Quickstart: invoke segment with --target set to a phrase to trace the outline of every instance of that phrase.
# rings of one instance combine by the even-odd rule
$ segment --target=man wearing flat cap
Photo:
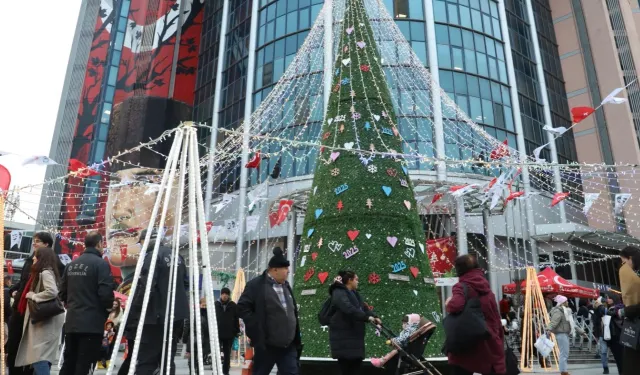
[[[238,302],[238,311],[245,324],[245,330],[254,348],[253,375],[268,375],[276,364],[280,375],[298,375],[298,351],[301,345],[297,306],[290,286],[287,280],[290,264],[280,247],[273,249],[273,255],[268,264],[268,269],[261,275],[248,282]]]

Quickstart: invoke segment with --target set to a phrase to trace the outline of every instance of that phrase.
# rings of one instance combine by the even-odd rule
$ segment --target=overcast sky
[[[4,17],[0,25],[0,35],[4,35],[0,43],[0,117],[0,151],[16,153],[23,155],[49,155],[50,146],[70,51],[80,6],[82,0],[63,0],[64,5],[55,1],[36,0],[29,3],[25,14]],[[16,187],[40,183],[44,180],[45,166],[22,166],[14,157],[0,157],[0,163],[9,169],[12,176],[12,187]],[[40,189],[32,189],[21,194],[21,208],[36,217]],[[26,222],[28,219],[23,215],[16,214],[14,221]]]

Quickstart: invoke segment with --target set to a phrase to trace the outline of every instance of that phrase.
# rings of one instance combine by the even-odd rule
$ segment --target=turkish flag
[[[7,168],[1,165],[0,166],[0,191],[4,191],[5,195],[8,190],[10,185],[11,179],[11,175]]]
[[[553,207],[559,203],[567,198],[570,194],[571,193],[566,192],[563,192],[559,193],[555,193],[551,204],[551,207]]]
[[[205,223],[206,226],[207,236],[211,229],[213,225],[213,222],[209,222],[211,221]],[[198,230],[197,235],[197,243],[200,243],[200,233]]]
[[[573,120],[574,123],[578,123],[580,122],[589,116],[596,110],[591,107],[585,106],[581,107],[575,107],[571,109],[572,116]]]
[[[14,274],[14,270],[12,264],[12,260],[5,260],[6,268],[7,268],[7,272],[9,275],[13,275]]]
[[[80,161],[76,159],[70,159],[69,162],[69,170],[72,172],[78,172],[77,175],[79,177],[85,177],[83,178],[100,175],[97,171],[87,167],[85,164]]]
[[[434,204],[444,196],[444,194],[442,193],[435,193],[433,197],[431,203],[432,204]]]
[[[274,228],[273,227],[279,224],[278,222],[278,218],[279,216],[278,212],[271,212],[269,215],[270,227]]]
[[[509,196],[505,199],[505,204],[514,199],[520,197],[524,195],[526,193],[523,191],[520,191],[516,192],[510,192]]]
[[[510,154],[508,147],[508,141],[506,138],[502,143],[492,150],[490,154],[490,159],[493,160],[498,160],[511,155]]]
[[[292,200],[281,200],[279,204],[277,225],[278,225],[286,220],[287,216],[291,209],[293,205],[294,201]]]
[[[253,156],[248,162],[245,166],[247,168],[254,168],[254,169],[259,167],[261,159],[259,150]]]

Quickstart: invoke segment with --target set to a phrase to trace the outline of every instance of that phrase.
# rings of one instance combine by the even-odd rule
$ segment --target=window
[[[410,17],[409,8],[409,0],[394,0],[394,14],[395,18],[408,18]]]

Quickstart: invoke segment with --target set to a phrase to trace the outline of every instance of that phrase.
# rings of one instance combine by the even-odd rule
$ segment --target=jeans
[[[567,372],[567,365],[569,356],[570,348],[569,336],[565,333],[559,333],[555,335],[556,339],[559,349],[560,354],[559,363],[560,372]]]
[[[47,361],[38,361],[40,362],[36,362],[31,365],[34,371],[34,375],[50,375],[50,368],[51,364]]]
[[[607,342],[605,341],[603,337],[599,337],[599,350],[601,361],[601,362],[603,369],[609,368],[608,367],[608,350],[609,350]]]
[[[253,375],[269,375],[275,365],[277,367],[280,375],[299,375],[297,359],[297,349],[293,344],[286,348],[277,348],[268,346],[265,348],[254,348],[255,352],[253,362]]]

